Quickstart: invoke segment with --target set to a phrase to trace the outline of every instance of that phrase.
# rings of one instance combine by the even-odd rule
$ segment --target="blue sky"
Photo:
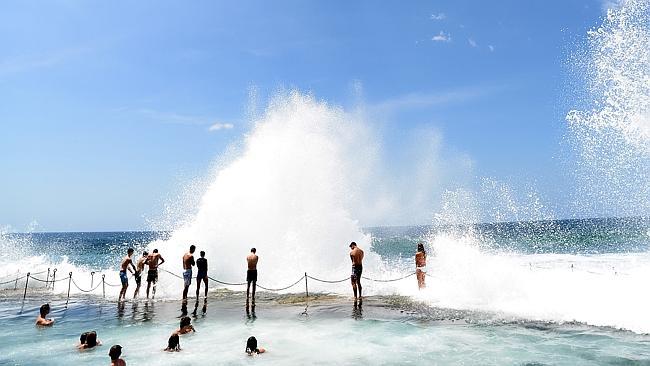
[[[314,94],[318,98],[347,107],[354,103],[353,85],[362,85],[364,102],[382,111],[386,154],[400,150],[404,135],[423,127],[434,127],[443,137],[445,151],[466,153],[474,162],[476,176],[496,177],[519,185],[534,180],[542,195],[558,207],[558,217],[573,214],[560,203],[569,192],[556,187],[571,184],[563,167],[564,115],[573,104],[567,58],[584,41],[586,30],[600,24],[604,12],[601,0],[476,2],[472,1],[354,1],[156,2],[28,1],[4,2],[0,6],[0,172],[0,224],[21,232],[37,221],[39,231],[147,229],[143,215],[156,215],[164,199],[178,190],[179,182],[206,173],[214,159],[247,132],[246,113],[250,90],[254,86],[262,103],[279,88],[297,88]]]

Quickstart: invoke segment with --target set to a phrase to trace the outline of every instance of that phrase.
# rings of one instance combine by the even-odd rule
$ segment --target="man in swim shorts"
[[[207,298],[208,288],[208,273],[207,275],[208,267],[208,263],[205,257],[205,252],[201,250],[200,254],[200,258],[196,260],[197,272],[197,278],[196,276],[197,283],[196,296],[198,301],[201,284],[203,280],[205,287],[205,298]]]
[[[149,252],[145,251],[142,253],[142,257],[138,259],[136,266],[136,271],[134,275],[134,277],[136,284],[136,288],[134,294],[134,298],[136,298],[139,293],[140,287],[141,287],[142,275],[143,270],[144,272],[145,262],[148,256],[148,253]]]
[[[350,256],[352,263],[351,282],[355,299],[361,299],[362,286],[360,281],[362,274],[362,261],[364,256],[364,252],[359,248],[355,242],[351,242],[350,246]],[[357,295],[357,287],[358,289],[358,298]]]
[[[258,262],[258,257],[256,254],[256,248],[251,248],[251,253],[247,257],[247,263],[248,267],[247,274],[247,305],[249,301],[249,292],[252,282],[252,303],[255,304],[255,296],[257,276],[257,271],[256,266]]]
[[[186,300],[189,287],[191,283],[192,275],[192,268],[195,264],[195,261],[193,255],[196,247],[193,245],[191,245],[188,253],[184,254],[183,259],[183,269],[184,269],[183,273],[184,285],[183,296],[183,300]]]
[[[154,285],[153,290],[153,295],[155,298],[156,284],[158,277],[158,266],[162,265],[165,261],[163,257],[159,254],[158,249],[154,249],[151,255],[150,253],[144,263],[148,265],[147,282],[148,282],[147,287],[147,298],[149,298],[150,289],[152,284]]]
[[[132,273],[134,273],[135,267],[131,259],[134,252],[134,248],[129,248],[127,251],[127,256],[123,258],[120,266],[120,270],[119,274],[122,286],[118,299],[119,302],[121,299],[125,299],[125,296],[128,285],[128,281],[127,270]]]

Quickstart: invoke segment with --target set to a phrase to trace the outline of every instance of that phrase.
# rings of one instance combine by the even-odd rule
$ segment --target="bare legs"
[[[255,301],[256,283],[256,281],[247,281],[247,302],[248,304],[251,284],[252,282],[252,302],[254,305]]]
[[[351,277],[351,282],[355,299],[359,298],[360,299],[362,295],[362,288],[360,280],[360,277],[354,276]],[[357,287],[358,289],[358,297],[357,294]]]
[[[119,301],[123,299],[125,300],[126,291],[128,287],[128,282],[127,284],[123,284],[119,295],[118,300]]]
[[[425,288],[426,287],[425,280],[425,272],[421,271],[420,269],[416,269],[416,275],[419,289]]]

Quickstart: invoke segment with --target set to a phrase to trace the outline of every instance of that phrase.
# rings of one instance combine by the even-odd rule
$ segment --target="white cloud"
[[[234,128],[234,125],[230,123],[223,123],[217,122],[219,123],[215,123],[208,128],[208,131],[214,132],[212,131],[218,131],[224,129],[230,129]]]
[[[488,45],[489,50],[492,52],[494,52],[495,49],[493,45]]]
[[[443,13],[439,13],[437,14],[432,14],[430,18],[433,20],[434,20],[438,21],[446,19],[446,15]]]
[[[478,46],[476,41],[475,41],[471,38],[469,38],[468,41],[469,45],[474,48]]]
[[[450,35],[443,32],[444,31],[439,31],[441,32],[437,35],[433,36],[431,40],[437,42],[450,42],[451,40],[451,39]]]

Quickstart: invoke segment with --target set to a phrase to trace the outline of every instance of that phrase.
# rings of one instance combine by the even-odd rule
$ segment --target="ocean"
[[[485,224],[460,227],[380,227],[363,229],[372,238],[366,252],[379,258],[380,268],[364,267],[364,297],[361,304],[354,302],[348,281],[331,284],[308,279],[309,297],[305,296],[304,282],[282,292],[260,291],[255,308],[247,308],[242,286],[224,286],[211,281],[208,299],[194,299],[194,282],[186,306],[179,299],[183,281],[161,271],[161,288],[155,300],[132,299],[133,279],[130,284],[127,302],[117,303],[117,287],[100,287],[102,273],[109,284],[118,284],[117,265],[129,246],[137,252],[170,238],[167,232],[60,233],[4,234],[1,238],[4,247],[20,247],[29,259],[17,258],[4,251],[1,282],[7,281],[0,292],[0,318],[8,330],[0,335],[0,364],[22,365],[107,364],[110,344],[122,344],[128,364],[192,364],[209,361],[220,364],[408,364],[423,363],[441,365],[475,364],[494,365],[593,365],[650,364],[650,321],[646,311],[650,303],[650,297],[643,289],[649,274],[650,219],[626,218]],[[371,281],[396,279],[413,272],[416,243],[425,242],[428,256],[427,288],[419,292],[414,276],[387,283]],[[198,332],[181,338],[182,352],[172,354],[161,351],[182,315],[190,315]],[[240,270],[223,277],[219,275],[220,257],[217,250],[207,252],[211,277],[222,281],[244,282],[246,248],[241,248]],[[7,265],[12,260],[31,267],[20,268],[20,275],[57,269],[55,288],[31,279],[23,302],[25,279],[15,280],[18,269]],[[94,350],[81,352],[74,347],[81,332],[95,329],[104,345]],[[43,330],[32,325],[40,305],[47,301],[52,305],[55,326]],[[349,276],[346,243],[339,244],[343,272],[326,276],[305,270],[316,279],[338,280]],[[253,357],[244,355],[245,340],[253,334],[269,352]],[[260,247],[260,286],[281,286],[281,282],[268,279],[264,245]],[[168,256],[163,268],[180,275],[181,258]],[[68,300],[68,272],[73,279]],[[47,278],[47,271],[33,276],[42,280]],[[295,282],[287,278],[283,285]]]

